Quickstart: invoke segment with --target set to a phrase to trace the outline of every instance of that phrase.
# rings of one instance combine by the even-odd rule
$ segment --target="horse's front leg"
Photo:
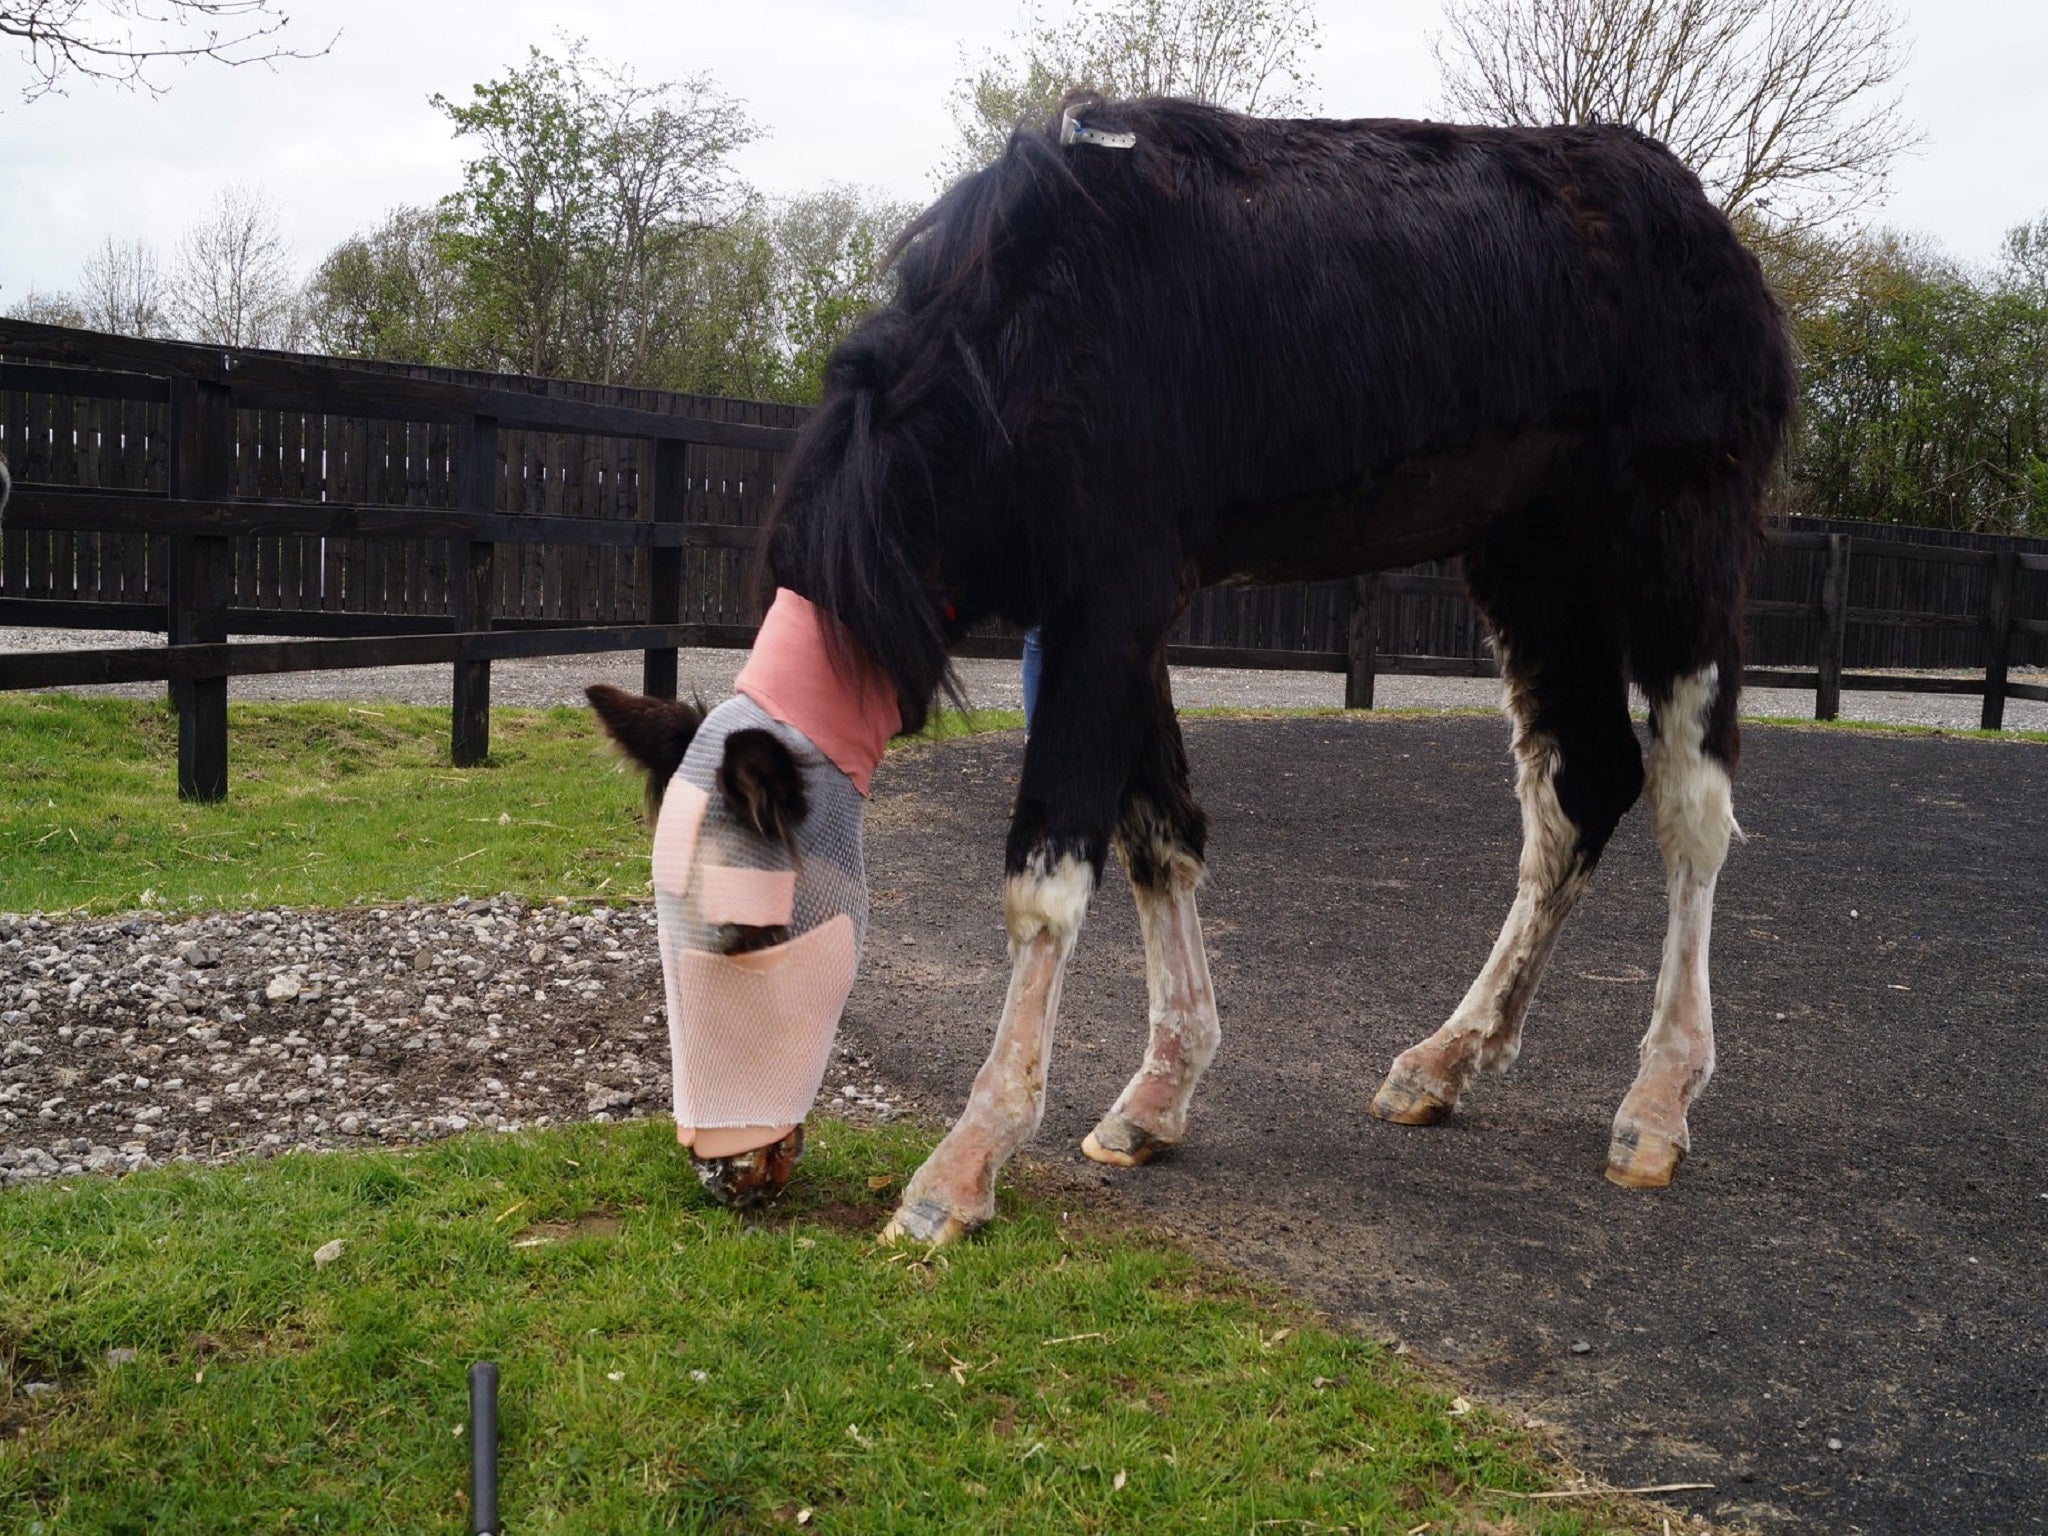
[[[1195,894],[1203,872],[1207,819],[1190,794],[1186,754],[1174,712],[1163,646],[1154,660],[1150,722],[1133,771],[1115,837],[1136,901],[1147,963],[1148,1039],[1144,1059],[1119,1098],[1081,1145],[1086,1157],[1123,1168],[1141,1165],[1185,1138],[1192,1097],[1221,1040],[1218,1008],[1205,954]]]
[[[995,1180],[1005,1163],[1041,1123],[1064,972],[1097,881],[1096,869],[1084,858],[1065,853],[1048,863],[1041,858],[1007,878],[1004,906],[1013,969],[994,1044],[958,1121],[910,1181],[898,1210],[882,1234],[883,1242],[906,1236],[929,1244],[946,1243],[986,1222],[993,1216]]]
[[[1149,658],[1157,634],[1132,635],[1125,613],[1118,625],[1044,625],[1045,667],[1008,844],[1004,912],[1013,970],[995,1040],[960,1118],[911,1180],[882,1240],[907,1237],[928,1243],[946,1243],[993,1217],[995,1182],[1003,1166],[1041,1124],[1063,976],[1105,862],[1111,832],[1144,728]]]

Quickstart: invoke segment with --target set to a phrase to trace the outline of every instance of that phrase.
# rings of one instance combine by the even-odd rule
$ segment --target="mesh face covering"
[[[678,1139],[704,1156],[727,1156],[775,1141],[807,1115],[823,1078],[836,1028],[852,983],[869,913],[862,845],[863,798],[850,778],[797,729],[773,718],[756,700],[739,694],[708,714],[666,792],[655,836],[653,868],[660,948],[666,980]],[[753,833],[730,814],[714,780],[730,733],[746,729],[770,730],[790,750],[802,775],[809,809],[796,831],[795,855]],[[740,954],[728,954],[735,927],[788,927],[790,941]]]

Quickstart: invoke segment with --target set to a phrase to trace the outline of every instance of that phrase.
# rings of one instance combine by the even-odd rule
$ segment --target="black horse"
[[[1220,1038],[1195,905],[1206,840],[1169,691],[1165,635],[1192,591],[1211,582],[1327,579],[1458,553],[1506,676],[1524,824],[1519,893],[1489,961],[1448,1024],[1395,1060],[1372,1112],[1407,1125],[1440,1120],[1480,1069],[1505,1070],[1554,938],[1618,821],[1647,783],[1669,875],[1670,928],[1639,1073],[1614,1122],[1607,1174],[1627,1186],[1666,1184],[1687,1149],[1686,1109],[1714,1065],[1706,959],[1713,889],[1730,837],[1744,586],[1795,387],[1782,315],[1753,260],[1689,172],[1658,144],[1622,127],[1503,129],[1389,121],[1264,121],[1179,101],[1078,99],[951,189],[908,230],[894,257],[898,296],[841,345],[784,476],[765,553],[767,579],[837,619],[835,666],[891,688],[904,730],[915,730],[950,679],[948,645],[985,616],[1042,628],[1045,673],[1007,846],[1006,919],[1015,969],[996,1041],[964,1114],[910,1184],[889,1232],[943,1241],[988,1219],[997,1170],[1039,1123],[1062,972],[1113,843],[1136,892],[1147,953],[1151,1034],[1142,1066],[1083,1147],[1102,1162],[1135,1165],[1183,1138],[1191,1095]],[[1648,773],[1627,712],[1631,680],[1652,708]]]

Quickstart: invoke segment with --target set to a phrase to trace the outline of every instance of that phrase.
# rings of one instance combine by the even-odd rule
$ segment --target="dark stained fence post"
[[[1818,676],[1815,719],[1834,720],[1839,717],[1847,608],[1850,541],[1849,535],[1831,533],[1827,535],[1827,553],[1820,594],[1820,630],[1818,652]]]
[[[658,524],[679,525],[685,520],[685,442],[658,438],[649,443],[653,482],[650,498],[652,520]],[[650,548],[648,624],[681,623],[685,551],[678,546]],[[645,651],[643,659],[643,692],[651,696],[674,700],[679,692],[678,650],[672,646]]]
[[[175,499],[205,500],[228,495],[234,471],[234,418],[229,391],[223,385],[180,378],[171,382],[169,489]],[[233,576],[230,540],[222,535],[180,535],[171,540],[167,609],[168,640],[171,646],[225,643]],[[227,792],[227,677],[224,673],[172,680],[170,698],[179,716],[178,777],[180,798],[205,802],[223,801]]]
[[[1345,709],[1371,709],[1374,703],[1379,582],[1376,574],[1353,577],[1351,585],[1351,604],[1345,696]]]
[[[1986,618],[1987,636],[1987,663],[1980,727],[1986,730],[2002,730],[2004,708],[2007,695],[2012,633],[2013,599],[2019,560],[2017,548],[2009,546],[2001,551],[1992,572]]]
[[[490,661],[464,658],[454,664],[451,741],[451,760],[456,767],[476,766],[487,758],[489,737]],[[490,629],[494,582],[495,544],[474,539],[453,545],[450,574],[452,625],[458,634]],[[473,417],[464,431],[460,509],[488,516],[496,510],[498,477],[498,428],[495,418]]]

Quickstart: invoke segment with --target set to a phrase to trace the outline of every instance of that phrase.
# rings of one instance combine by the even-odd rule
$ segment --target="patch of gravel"
[[[507,898],[346,911],[264,910],[176,919],[140,914],[95,921],[0,915],[0,1183],[326,1146],[402,1143],[479,1128],[496,1130],[666,1113],[671,1091],[653,907],[532,906]],[[903,1113],[857,1053],[836,1052],[821,1100],[842,1118],[885,1121]]]

